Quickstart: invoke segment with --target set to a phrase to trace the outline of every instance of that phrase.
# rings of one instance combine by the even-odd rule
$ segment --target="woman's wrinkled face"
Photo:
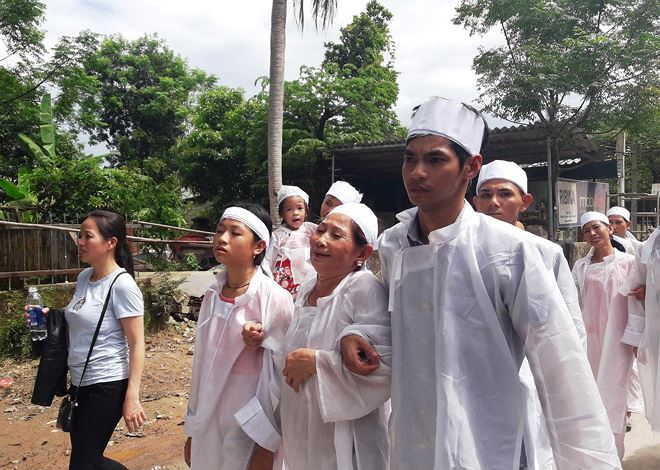
[[[297,230],[304,222],[306,218],[306,205],[304,200],[298,196],[290,196],[283,201],[282,212],[281,216],[288,227],[293,230]]]
[[[213,241],[213,249],[216,260],[224,265],[229,266],[240,264],[252,263],[254,258],[260,254],[265,248],[265,244],[262,240],[256,241],[253,232],[241,222],[228,218],[224,218],[217,225]]]
[[[103,259],[115,249],[117,241],[115,237],[110,238],[109,240],[105,239],[99,230],[96,220],[92,217],[88,217],[82,222],[78,238],[78,244],[80,260],[88,264],[92,264]]]
[[[331,277],[349,273],[355,269],[360,258],[362,250],[357,244],[352,231],[352,222],[350,218],[342,214],[333,214],[328,215],[318,226],[310,239],[311,263],[320,277]]]
[[[603,246],[611,243],[610,238],[613,231],[611,226],[607,225],[600,221],[597,220],[591,221],[585,224],[582,229],[585,243],[586,242],[593,247]]]

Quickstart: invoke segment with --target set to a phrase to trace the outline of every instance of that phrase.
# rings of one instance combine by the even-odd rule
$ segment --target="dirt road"
[[[115,431],[106,455],[119,461],[131,469],[183,469],[188,467],[183,463],[182,452],[184,439],[183,424],[191,373],[192,357],[188,352],[191,346],[192,331],[183,336],[186,326],[182,326],[179,331],[172,327],[148,338],[141,398],[148,420],[139,436],[129,438],[122,419]],[[55,428],[55,421],[61,398],[57,398],[49,408],[30,405],[30,399],[38,361],[20,361],[6,360],[0,363],[0,376],[11,376],[15,380],[11,387],[0,391],[0,469],[36,470],[41,469],[67,469],[70,449],[69,436]]]
[[[184,440],[183,423],[190,381],[192,358],[190,354],[194,332],[194,323],[174,326],[148,338],[145,367],[142,390],[142,402],[148,416],[148,420],[140,437],[128,437],[122,420],[115,431],[106,455],[119,461],[132,470],[187,470],[182,458],[182,448]],[[0,375],[14,378],[14,383],[10,388],[0,390],[0,468],[26,470],[53,469],[66,469],[68,465],[69,437],[55,428],[55,420],[60,399],[56,400],[49,409],[29,404],[38,362],[6,360],[0,363]],[[626,437],[626,457],[623,470],[655,470],[660,468],[660,436],[652,433],[644,418],[639,415],[633,415],[633,429]]]

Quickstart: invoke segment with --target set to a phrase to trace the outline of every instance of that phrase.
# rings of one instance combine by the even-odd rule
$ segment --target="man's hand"
[[[340,342],[341,353],[343,358],[344,364],[347,369],[352,372],[361,375],[369,375],[378,369],[380,361],[380,356],[369,342],[363,337],[356,335],[349,335],[342,338]]]
[[[633,297],[640,301],[644,301],[646,292],[646,288],[645,286],[641,286],[636,288],[631,289],[630,293],[628,295]]]
[[[243,340],[247,348],[252,349],[256,349],[262,345],[260,344],[264,341],[265,334],[263,331],[263,325],[259,322],[251,321],[243,325],[242,336],[243,336]]]
[[[315,350],[306,348],[300,348],[293,351],[287,355],[283,373],[286,383],[297,393],[300,387],[305,381],[316,373],[316,365]]]

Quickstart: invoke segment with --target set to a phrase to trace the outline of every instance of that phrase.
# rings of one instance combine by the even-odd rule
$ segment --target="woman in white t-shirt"
[[[125,469],[123,465],[102,455],[119,420],[123,416],[129,432],[135,432],[144,422],[146,417],[139,400],[139,391],[144,359],[143,297],[133,277],[133,264],[127,240],[125,222],[122,216],[108,211],[94,211],[86,216],[81,225],[78,242],[80,260],[92,266],[79,274],[75,294],[65,309],[69,338],[68,364],[73,388],[78,401],[71,433],[71,455],[69,469]],[[110,287],[115,278],[108,306],[82,382],[81,377],[91,342]]]

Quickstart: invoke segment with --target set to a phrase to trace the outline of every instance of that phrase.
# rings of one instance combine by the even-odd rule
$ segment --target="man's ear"
[[[524,194],[522,197],[523,204],[519,212],[523,212],[529,208],[533,201],[534,200],[533,195],[529,194]]]
[[[478,175],[483,163],[483,158],[479,153],[470,157],[466,160],[463,168],[463,172],[466,179],[470,180],[475,178]]]

